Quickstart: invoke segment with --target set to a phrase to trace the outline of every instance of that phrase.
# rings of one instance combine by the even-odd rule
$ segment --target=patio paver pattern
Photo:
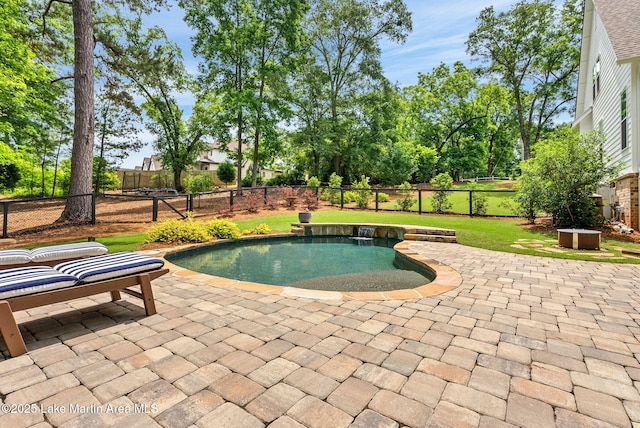
[[[464,278],[461,286],[440,295],[411,300],[365,301],[314,300],[212,286],[194,277],[167,275],[153,282],[158,314],[148,317],[134,299],[112,303],[103,295],[16,313],[30,353],[0,361],[0,427],[92,427],[111,426],[142,427],[449,427],[529,427],[640,426],[640,365],[639,290],[640,266],[574,261],[500,253],[453,244],[420,242],[409,244],[415,252],[453,267]]]

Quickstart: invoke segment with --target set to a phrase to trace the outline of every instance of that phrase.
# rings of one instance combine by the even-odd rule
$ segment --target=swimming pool
[[[194,271],[216,276],[251,282],[315,290],[338,291],[378,291],[408,289],[425,285],[434,279],[434,272],[395,252],[392,247],[400,241],[386,238],[377,238],[366,240],[340,236],[282,237],[235,241],[203,246],[166,255],[166,259],[175,265]]]

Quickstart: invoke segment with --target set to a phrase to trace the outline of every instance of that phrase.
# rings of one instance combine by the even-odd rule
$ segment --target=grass
[[[557,235],[553,233],[544,233],[521,228],[522,219],[507,219],[473,218],[463,216],[419,215],[408,213],[369,212],[345,210],[327,210],[313,213],[312,222],[341,222],[405,224],[446,228],[456,230],[457,239],[460,244],[503,252],[577,260],[596,260],[593,256],[601,253],[590,251],[576,251],[568,249],[561,253],[556,253]],[[261,223],[268,224],[272,231],[285,232],[290,231],[291,223],[297,222],[297,213],[283,215],[263,216],[258,218],[236,221],[241,229],[249,229]],[[607,249],[612,255],[601,260],[606,261],[640,264],[640,259],[633,257],[623,257],[620,250],[624,248],[631,249],[638,249],[638,245],[627,242],[608,240],[602,240],[602,247]],[[513,247],[517,243],[521,243],[522,248]],[[548,249],[552,252],[542,252]]]
[[[487,215],[498,216],[514,216],[513,210],[503,204],[506,201],[512,201],[515,193],[505,192],[491,192],[479,193],[487,198]],[[452,208],[449,209],[448,212],[460,214],[469,214],[469,192],[465,191],[450,192],[448,199],[452,204]],[[422,210],[426,212],[432,211],[431,195],[423,193],[422,200]],[[381,203],[380,208],[388,210],[398,210],[397,206],[395,202]],[[411,209],[413,211],[418,211],[418,204],[416,200]],[[417,193],[415,197],[417,200]]]
[[[577,260],[593,260],[640,264],[640,259],[633,257],[623,257],[620,250],[624,248],[638,250],[639,246],[633,243],[609,240],[602,240],[602,246],[612,255],[598,259],[594,258],[605,252],[565,250],[561,253],[557,252],[557,235],[553,233],[543,233],[522,228],[523,219],[500,219],[459,216],[428,215],[394,212],[374,212],[347,210],[322,210],[313,213],[312,222],[346,222],[363,223],[406,224],[454,229],[459,243],[468,246],[504,252]],[[297,212],[270,215],[264,210],[259,217],[235,221],[241,230],[251,229],[262,223],[267,224],[273,232],[289,232],[292,224],[297,222]],[[97,241],[107,246],[110,252],[134,250],[145,241],[146,233],[136,233],[97,238]],[[514,244],[521,244],[519,249]]]
[[[514,192],[495,192],[495,190],[507,190],[505,186],[513,185],[513,181],[489,181],[475,183],[474,194],[478,194],[486,197],[487,201],[487,215],[498,216],[513,216],[514,212],[509,206],[509,202],[513,201],[515,194]],[[448,198],[453,205],[448,211],[452,213],[465,214],[469,214],[469,194],[472,184],[467,182],[453,186]],[[427,212],[432,210],[431,198],[432,192],[424,191],[422,198],[422,210]],[[382,209],[393,210],[397,209],[395,202],[379,204]],[[417,200],[412,207],[412,211],[418,211],[418,204]],[[418,194],[415,191],[413,196],[417,199]],[[483,190],[488,192],[482,193]]]

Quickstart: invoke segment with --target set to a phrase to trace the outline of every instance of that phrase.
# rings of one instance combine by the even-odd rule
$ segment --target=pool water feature
[[[422,286],[434,279],[434,272],[396,253],[392,248],[399,240],[383,238],[367,238],[371,245],[364,245],[360,242],[344,236],[316,237],[285,237],[235,241],[199,247],[167,255],[167,260],[176,265],[196,272],[243,281],[316,290],[335,291],[374,291],[397,290]]]
[[[369,226],[361,226],[357,227],[357,236],[352,237],[352,239],[370,240],[374,237],[375,229],[375,227]]]

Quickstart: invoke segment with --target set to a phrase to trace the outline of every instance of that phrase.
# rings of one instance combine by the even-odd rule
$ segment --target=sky
[[[466,54],[465,43],[470,32],[476,28],[476,19],[484,8],[492,6],[498,11],[507,11],[517,0],[404,0],[412,14],[413,30],[404,44],[400,45],[384,40],[381,45],[382,49],[381,63],[386,76],[390,81],[399,83],[402,87],[416,84],[418,73],[428,73],[442,62],[451,66],[455,61],[462,61],[468,65],[474,65]],[[198,60],[191,55],[189,38],[195,33],[182,20],[184,14],[180,8],[173,6],[172,10],[154,14],[148,21],[165,29],[168,38],[182,46],[186,69],[196,75]],[[144,157],[149,157],[153,152],[151,144],[153,137],[145,131],[141,137],[147,144],[140,152],[131,154],[124,162],[122,167],[132,169],[136,166],[141,166]],[[185,112],[190,111],[193,104],[193,97],[183,96],[177,100]]]

